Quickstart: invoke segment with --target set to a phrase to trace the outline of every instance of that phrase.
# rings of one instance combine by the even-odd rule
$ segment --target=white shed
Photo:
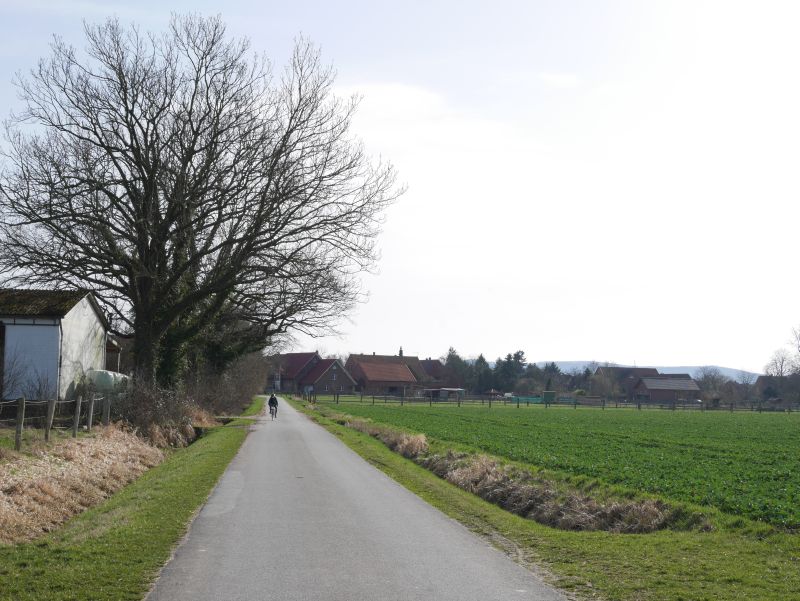
[[[31,399],[45,399],[49,398],[70,399],[87,371],[105,369],[105,360],[108,323],[92,293],[85,290],[36,290],[0,289],[0,399],[12,399],[21,396]]]

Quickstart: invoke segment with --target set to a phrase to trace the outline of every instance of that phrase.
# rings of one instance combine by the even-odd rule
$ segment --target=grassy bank
[[[238,419],[224,426],[210,429],[192,445],[176,452],[167,460],[100,505],[78,516],[56,532],[32,543],[0,547],[0,601],[33,601],[140,600],[184,533],[190,519],[205,500],[246,436],[248,419]],[[263,407],[263,398],[257,398],[246,413],[255,416]]]
[[[315,411],[316,419],[369,461],[427,501],[503,548],[518,561],[543,566],[550,572],[550,581],[583,597],[625,601],[642,600],[706,600],[726,599],[786,601],[800,599],[800,538],[787,532],[742,521],[742,529],[720,528],[711,532],[664,530],[642,535],[563,531],[518,517],[467,493],[387,449],[382,443],[360,432],[339,425]],[[440,440],[433,440],[436,445],[447,444]],[[338,411],[349,410],[339,405]]]

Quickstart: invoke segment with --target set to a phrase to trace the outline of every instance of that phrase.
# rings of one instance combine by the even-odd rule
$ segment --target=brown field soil
[[[0,544],[12,544],[33,539],[55,528],[71,517],[100,502],[164,459],[162,451],[146,443],[134,434],[110,426],[98,429],[96,434],[58,443],[48,448],[40,448],[33,455],[8,454],[8,460],[0,462]]]

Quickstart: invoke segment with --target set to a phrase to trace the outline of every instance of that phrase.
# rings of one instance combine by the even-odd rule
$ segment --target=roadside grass
[[[242,412],[241,417],[250,417],[258,415],[262,413],[264,409],[266,398],[262,395],[254,397],[253,402]]]
[[[103,503],[71,520],[62,528],[34,542],[0,547],[0,601],[93,601],[140,600],[184,533],[190,520],[205,500],[246,437],[248,431],[244,426],[252,422],[244,417],[219,427],[211,428],[193,444],[175,452],[162,464],[152,469]],[[245,413],[255,416],[263,405],[263,398],[257,397]]]
[[[547,581],[582,598],[598,598],[616,601],[760,600],[769,601],[800,601],[800,540],[798,536],[760,525],[743,523],[741,530],[721,529],[712,532],[664,530],[648,534],[615,534],[604,532],[571,532],[548,527],[514,515],[452,485],[412,462],[391,451],[381,442],[365,434],[340,425],[316,411],[305,411],[368,461],[437,508],[489,540],[522,564],[544,568]],[[299,402],[294,405],[304,411]]]

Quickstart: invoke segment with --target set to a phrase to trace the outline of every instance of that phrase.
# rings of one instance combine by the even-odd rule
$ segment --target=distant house
[[[444,382],[446,379],[446,374],[445,365],[438,359],[428,358],[419,361],[423,369],[432,382],[437,383]]]
[[[346,367],[357,383],[362,393],[378,395],[411,396],[420,393],[432,379],[427,373],[418,357],[412,356],[404,356],[401,349],[399,355],[371,355],[353,354],[349,356]]]
[[[800,401],[800,374],[791,374],[786,376],[778,376],[760,375],[756,380],[754,385],[756,397],[763,400],[784,401],[796,402]]]
[[[595,382],[604,380],[615,383],[618,390],[617,394],[630,401],[634,399],[634,389],[640,379],[646,377],[656,377],[660,375],[657,369],[653,368],[645,368],[614,366],[601,366],[596,369],[594,376],[596,378]],[[613,396],[606,391],[604,386],[593,386],[593,393],[605,396]]]
[[[634,398],[638,401],[654,403],[665,403],[691,401],[698,399],[700,395],[700,388],[694,380],[687,377],[683,378],[670,376],[648,377],[640,378],[634,388]]]
[[[273,366],[268,388],[277,392],[288,392],[300,394],[307,393],[353,393],[357,383],[339,359],[324,359],[316,352],[305,352],[303,353],[288,353],[277,355],[273,358]]]
[[[72,399],[88,370],[105,370],[108,321],[91,292],[84,290],[40,290],[0,289],[0,399],[10,399],[22,396],[32,399]]]
[[[356,382],[339,359],[320,359],[311,369],[299,377],[298,384],[301,391],[306,393],[327,394],[352,394],[355,390]]]
[[[311,371],[318,362],[322,360],[318,353],[314,352],[307,352],[303,353],[286,353],[274,356],[272,373],[270,376],[269,388],[274,391],[291,392],[302,392],[301,385],[301,378],[306,374]]]

